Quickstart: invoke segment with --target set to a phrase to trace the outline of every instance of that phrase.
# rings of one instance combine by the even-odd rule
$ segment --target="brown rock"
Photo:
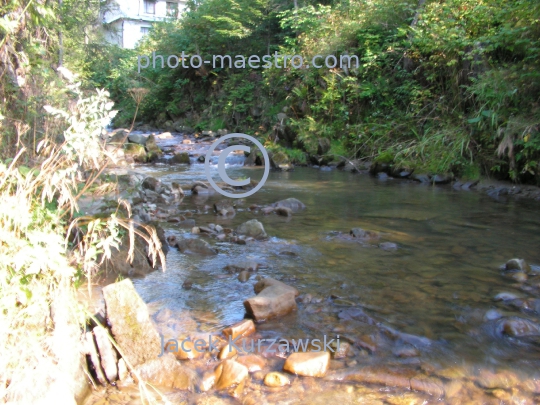
[[[236,339],[239,336],[248,336],[256,332],[255,325],[252,320],[244,320],[227,328],[223,330],[223,333],[228,339],[230,336],[232,340]]]
[[[106,305],[108,322],[110,326],[114,338],[126,358],[134,367],[147,361],[156,359],[161,352],[161,347],[160,338],[150,319],[147,306],[137,293],[130,279],[125,279],[123,281],[109,285],[103,288],[103,293]]]
[[[216,368],[215,373],[216,377],[216,381],[215,388],[219,390],[225,389],[241,383],[248,377],[248,369],[243,365],[239,363],[232,360],[225,360]]]
[[[315,377],[323,377],[326,373],[329,367],[330,357],[330,352],[298,352],[290,355],[287,359],[283,367],[284,370],[297,375]]]
[[[238,352],[236,348],[231,344],[226,344],[221,350],[218,356],[219,359],[222,360],[228,359],[234,357]]]
[[[266,386],[273,387],[282,387],[286,385],[290,385],[290,381],[288,377],[285,375],[281,373],[277,372],[271,372],[266,375],[264,379],[264,383]]]
[[[238,278],[239,281],[244,283],[248,281],[251,275],[251,273],[245,270],[244,270],[239,273]]]
[[[289,286],[277,280],[269,278],[263,278],[254,287],[255,291],[258,295],[254,297],[247,299],[244,303],[247,313],[257,321],[261,321],[286,314],[296,309],[296,303],[295,298],[299,293],[297,289]]]

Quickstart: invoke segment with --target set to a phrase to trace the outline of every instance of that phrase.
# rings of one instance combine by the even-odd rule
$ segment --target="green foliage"
[[[151,84],[151,93],[141,106],[143,119],[150,122],[181,121],[202,130],[223,127],[237,131],[271,134],[276,124],[288,126],[296,135],[295,146],[311,154],[316,153],[319,138],[328,138],[341,155],[382,159],[390,153],[398,164],[439,172],[466,173],[472,169],[519,181],[535,181],[538,177],[538,151],[536,142],[539,126],[537,101],[540,96],[540,30],[537,22],[540,16],[540,4],[532,0],[491,0],[476,2],[472,0],[428,1],[419,8],[417,1],[390,0],[337,2],[331,1],[304,1],[295,9],[292,3],[278,0],[236,1],[203,0],[189,3],[188,11],[181,21],[157,24],[136,54],[177,54],[183,50],[189,55],[198,54],[208,61],[215,55],[300,54],[306,62],[315,55],[358,56],[358,65],[332,68],[308,69],[281,68],[259,69],[203,66],[199,68],[148,68],[136,76],[126,61],[132,56],[110,53],[102,58],[100,70],[108,73],[93,81],[105,85],[120,103],[121,111],[117,120],[127,120],[134,106],[125,96],[125,89],[134,80],[141,85]],[[277,117],[285,108],[289,118],[284,125]]]

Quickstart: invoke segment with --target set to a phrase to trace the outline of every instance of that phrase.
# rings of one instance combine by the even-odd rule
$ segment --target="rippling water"
[[[515,369],[535,371],[540,364],[538,345],[493,337],[480,326],[485,312],[492,308],[524,317],[528,316],[492,300],[497,293],[507,291],[527,296],[512,279],[503,277],[499,268],[510,258],[522,257],[532,264],[540,264],[540,211],[537,204],[513,201],[502,203],[475,192],[455,191],[448,187],[434,187],[394,180],[380,181],[364,175],[354,175],[335,170],[327,172],[310,168],[298,168],[293,172],[272,172],[265,186],[238,206],[236,217],[229,219],[220,218],[204,208],[223,198],[219,195],[206,197],[188,195],[178,207],[179,212],[193,212],[198,226],[213,223],[232,228],[254,217],[262,222],[271,239],[242,246],[209,240],[219,251],[218,256],[207,258],[181,254],[175,248],[167,255],[167,272],[156,272],[135,282],[137,289],[155,312],[163,308],[188,314],[187,320],[171,331],[183,336],[195,331],[217,331],[245,317],[242,301],[253,295],[254,277],[245,284],[222,269],[228,264],[252,260],[266,266],[257,273],[279,279],[321,299],[328,309],[312,310],[312,305],[300,305],[297,313],[257,327],[263,335],[288,338],[307,337],[316,338],[340,329],[336,311],[349,305],[362,307],[377,320],[402,332],[424,336],[434,342],[422,352],[421,357],[442,365],[457,364],[503,366]],[[140,169],[167,182],[176,180],[186,189],[195,180],[205,181],[203,164],[194,164],[189,167],[155,166]],[[252,204],[268,204],[292,196],[306,204],[307,209],[289,219],[273,215],[254,214],[247,209]],[[346,232],[355,227],[381,232],[381,241],[363,244],[339,239],[335,232]],[[263,170],[242,168],[235,159],[227,170],[232,178],[245,177],[260,178]],[[166,234],[181,235],[190,231],[164,222]],[[370,362],[385,362],[391,354],[383,350],[370,357]],[[377,246],[384,241],[395,242],[399,247],[397,251],[384,251]],[[191,290],[181,289],[185,280],[194,282]]]

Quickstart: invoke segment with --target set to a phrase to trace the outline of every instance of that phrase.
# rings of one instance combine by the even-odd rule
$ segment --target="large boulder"
[[[144,146],[138,144],[132,143],[127,143],[125,144],[124,145],[124,154],[126,157],[130,157],[136,162],[142,163],[146,162],[147,154],[145,149]]]
[[[135,367],[148,361],[157,359],[161,352],[161,341],[158,333],[150,319],[147,306],[137,293],[130,279],[125,279],[123,281],[109,285],[103,288],[103,293],[105,301],[107,314],[107,319],[114,338],[120,348],[123,355],[127,359],[129,363]]]
[[[253,219],[241,224],[236,230],[236,234],[243,235],[257,239],[263,239],[267,237],[267,235],[262,224],[257,219]]]
[[[244,301],[244,306],[248,314],[256,321],[262,321],[284,315],[296,309],[296,297],[299,293],[297,289],[272,278],[264,278],[257,282],[254,287],[255,292],[257,295]]]
[[[305,209],[306,207],[302,202],[295,198],[288,198],[284,200],[282,200],[277,202],[272,205],[275,208],[286,208],[290,209],[293,213],[296,213]]]
[[[320,351],[318,352],[300,352],[291,354],[287,359],[283,367],[284,370],[296,375],[312,377],[323,377],[326,373],[330,364],[330,353],[325,351]]]
[[[147,140],[147,136],[145,136],[141,134],[130,134],[128,137],[129,142],[144,146],[146,145]]]

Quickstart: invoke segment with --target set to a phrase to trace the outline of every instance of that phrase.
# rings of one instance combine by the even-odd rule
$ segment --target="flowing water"
[[[493,300],[499,292],[512,292],[522,297],[534,297],[534,277],[525,285],[503,275],[500,267],[510,258],[523,257],[532,265],[540,264],[540,209],[536,203],[515,201],[499,202],[477,192],[456,191],[449,187],[436,187],[395,180],[380,181],[369,176],[297,167],[293,172],[272,172],[264,187],[254,195],[238,202],[236,216],[227,219],[216,216],[210,206],[224,198],[218,194],[209,196],[186,196],[177,208],[179,213],[192,214],[198,226],[214,223],[230,229],[254,217],[262,222],[270,239],[241,245],[207,239],[219,252],[218,256],[204,257],[183,254],[173,248],[168,254],[166,272],[157,271],[133,282],[157,320],[164,313],[174,313],[175,321],[160,325],[160,332],[169,337],[185,337],[197,332],[215,333],[244,318],[243,301],[254,295],[255,274],[244,284],[223,269],[226,265],[250,261],[262,265],[256,274],[275,278],[295,287],[304,295],[310,295],[293,314],[257,325],[259,335],[265,338],[320,338],[337,335],[355,344],[347,364],[335,362],[331,368],[340,369],[351,365],[393,366],[400,365],[434,371],[458,365],[473,375],[480,369],[509,370],[522,376],[535,377],[540,363],[539,342],[497,335],[493,323],[483,320],[487,310],[498,309],[502,314],[537,320],[534,312],[526,312]],[[160,178],[164,182],[177,181],[186,190],[193,181],[206,181],[203,164],[187,166],[161,165],[140,167],[138,171]],[[299,198],[308,208],[289,218],[249,211],[252,204],[265,205],[290,197]],[[242,158],[232,157],[228,171],[231,178],[249,177],[260,178],[263,170],[241,167]],[[345,237],[353,227],[380,232],[380,240],[364,242]],[[190,230],[165,221],[162,225],[168,235],[192,237]],[[350,309],[360,309],[379,324],[371,324],[347,318]],[[327,403],[339,398],[329,382],[321,383]],[[411,344],[418,351],[412,357],[396,355],[396,349]],[[385,250],[378,246],[384,242],[395,242],[397,250]],[[400,333],[391,339],[383,331],[390,329]],[[181,288],[185,280],[192,283],[191,289]],[[427,339],[410,341],[410,334]]]

